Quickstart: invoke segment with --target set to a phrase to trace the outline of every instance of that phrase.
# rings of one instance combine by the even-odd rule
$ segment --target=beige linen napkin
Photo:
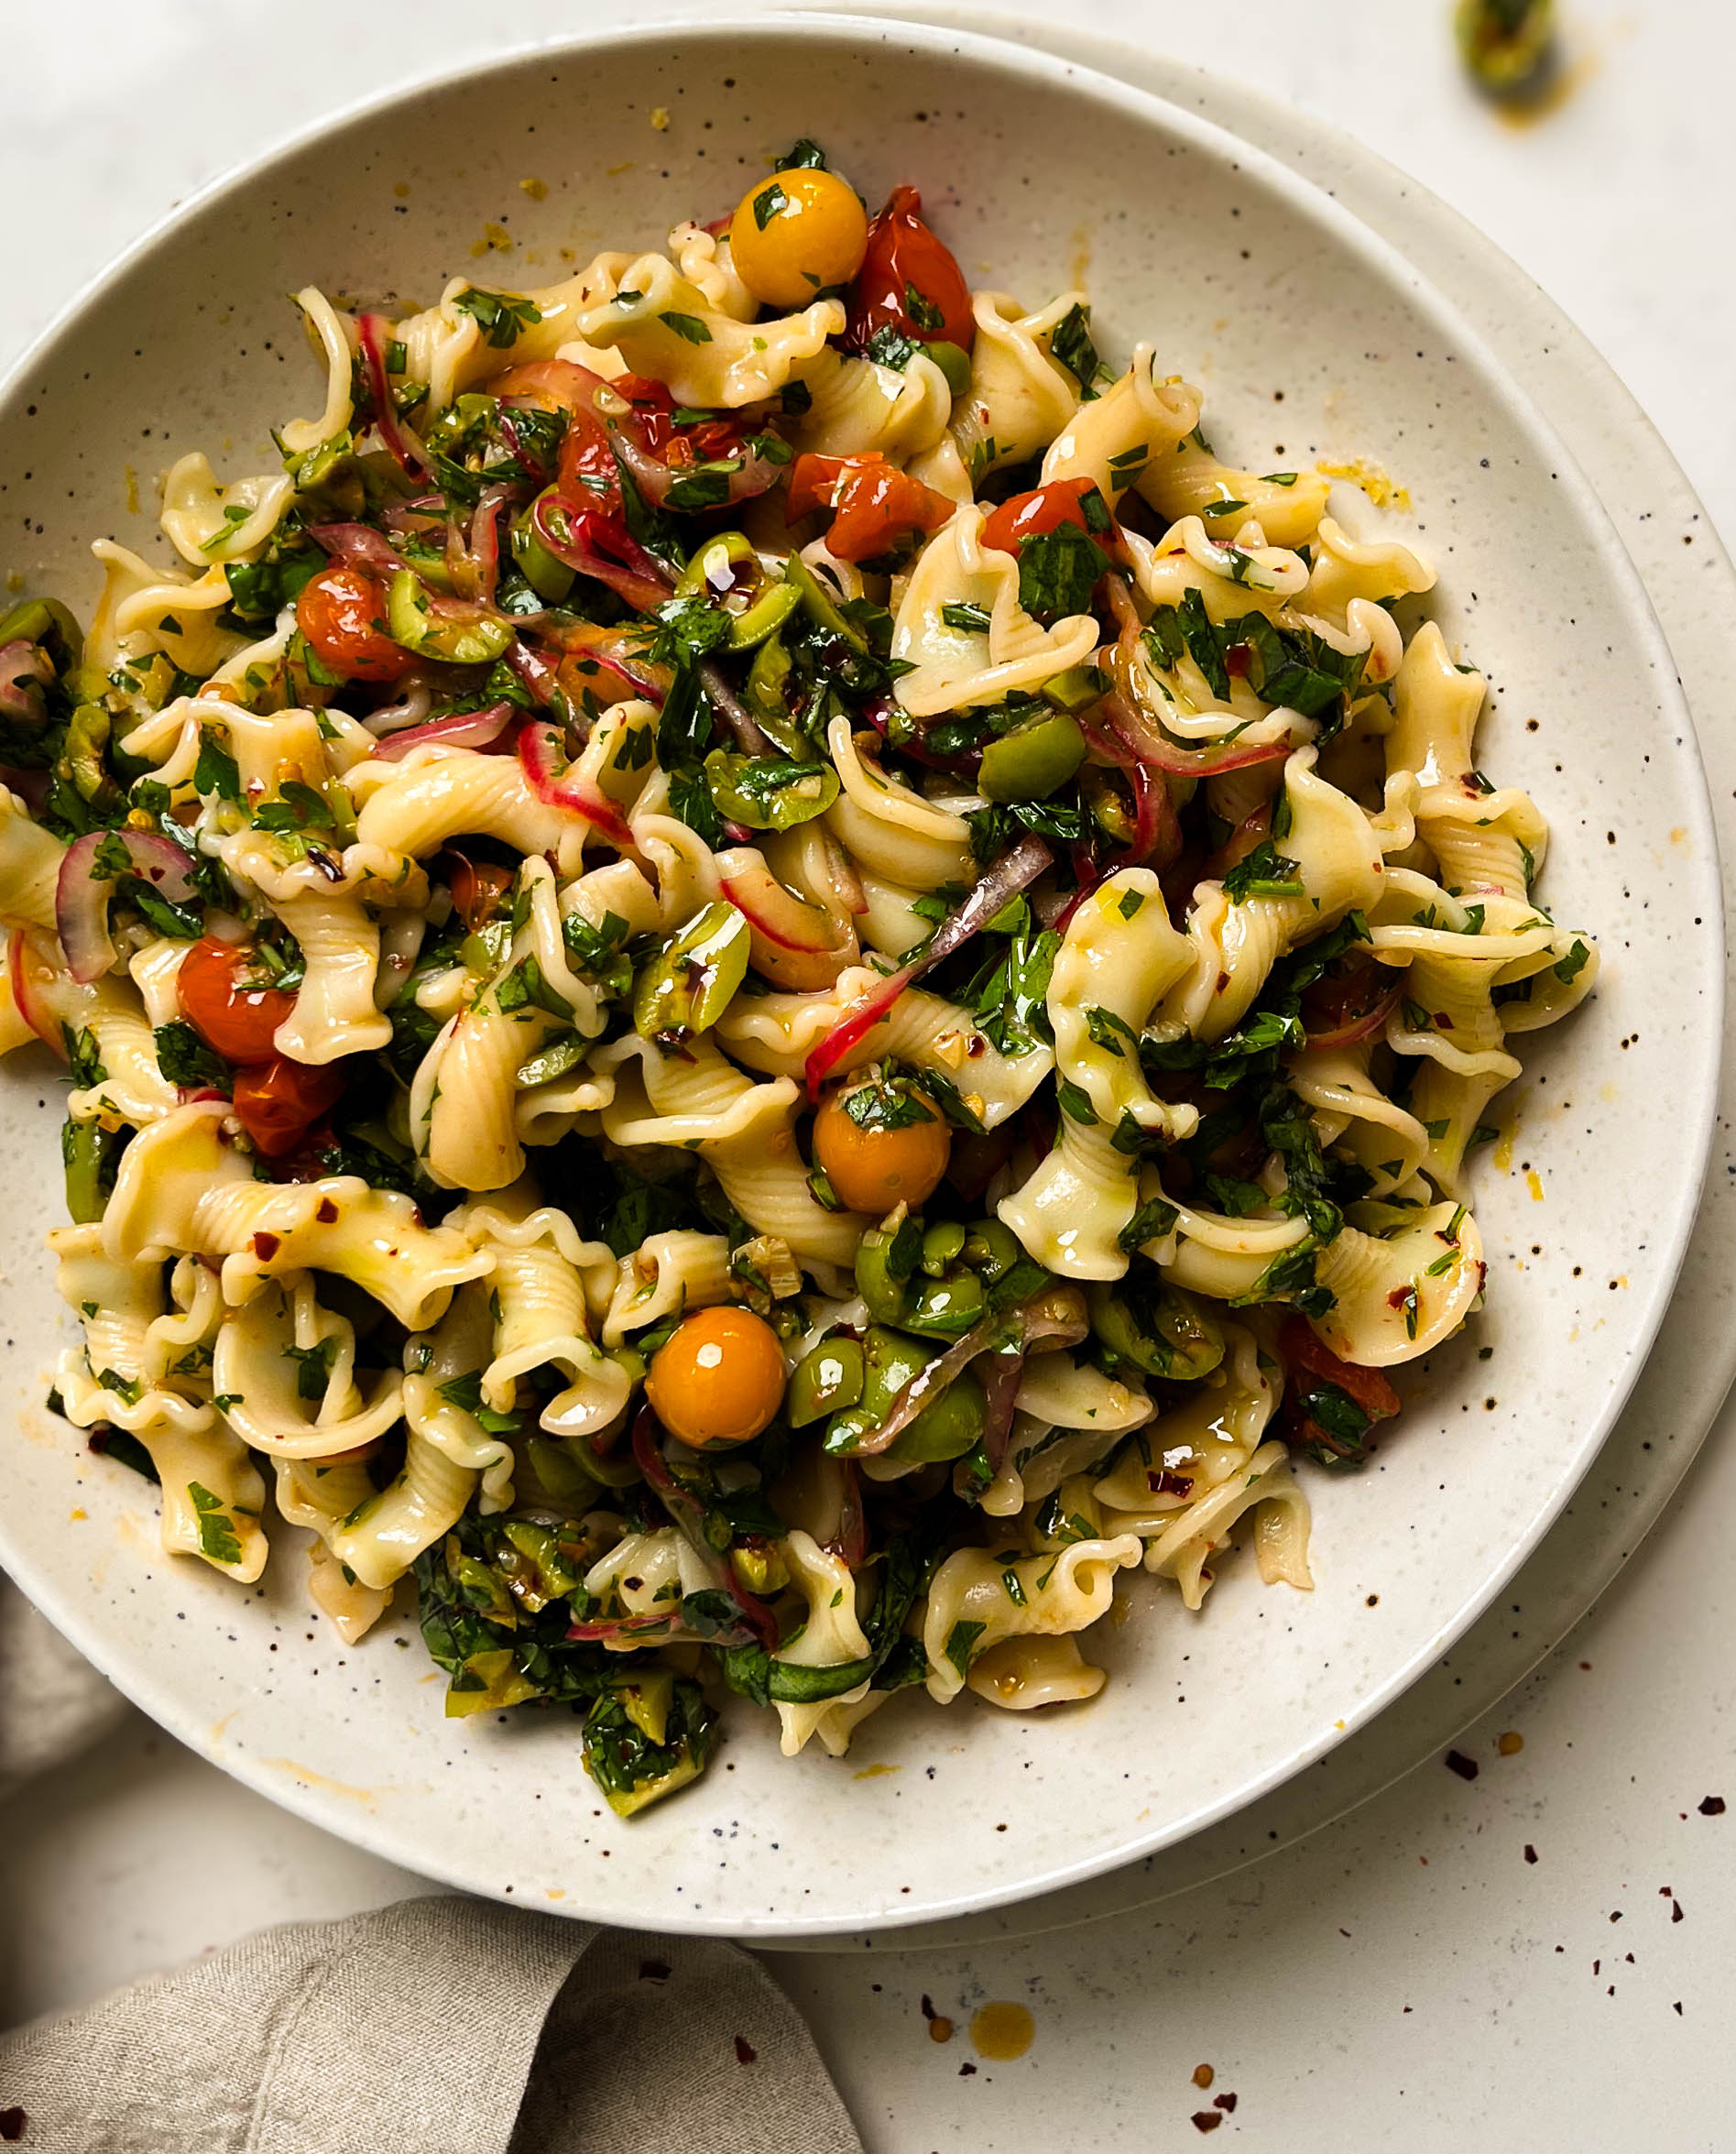
[[[453,1897],[415,1899],[352,1919],[267,1929],[226,1952],[0,2037],[0,2139],[55,2154],[862,2154],[861,2144],[802,2019],[760,1966],[731,1944],[623,1932]],[[59,1761],[101,1733],[115,1713],[114,1692],[0,1580],[0,1784]],[[50,1744],[40,1718],[46,1696],[57,1737]]]

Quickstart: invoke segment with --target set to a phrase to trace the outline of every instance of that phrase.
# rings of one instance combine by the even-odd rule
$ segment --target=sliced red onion
[[[497,422],[502,441],[510,454],[528,473],[532,483],[540,487],[553,476],[553,468],[540,454],[535,454],[517,428],[512,409],[503,402]]]
[[[517,640],[505,655],[505,662],[540,707],[551,707],[560,693],[555,662],[540,652]]]
[[[764,865],[755,862],[732,863],[726,855],[717,858],[722,891],[745,916],[753,929],[779,948],[806,954],[821,954],[840,948],[837,925],[824,910],[786,890]],[[817,924],[811,928],[802,915],[812,914]]]
[[[519,714],[512,704],[503,701],[476,711],[454,714],[389,736],[376,751],[378,760],[399,760],[424,743],[438,741],[448,747],[478,749],[494,745]]]
[[[1029,833],[1012,849],[990,865],[963,904],[940,925],[933,938],[913,959],[879,982],[860,1003],[843,1016],[806,1058],[806,1078],[809,1099],[817,1100],[825,1077],[879,1022],[910,984],[975,935],[999,911],[1053,864],[1053,857],[1043,840]]]
[[[1004,1463],[1011,1434],[1017,1394],[1024,1366],[1023,1350],[998,1351],[988,1356],[982,1373],[986,1402],[985,1424],[982,1438],[986,1459],[991,1473],[998,1474]]]
[[[42,689],[53,677],[53,663],[38,645],[20,639],[0,648],[0,716],[40,722],[45,715]]]
[[[1304,1043],[1305,1051],[1322,1051],[1353,1044],[1381,1031],[1402,1000],[1403,988],[1401,983],[1396,985],[1374,1008],[1361,1016],[1326,1032],[1307,1033]]]
[[[607,427],[614,450],[648,500],[661,507],[675,484],[693,476],[693,468],[667,464],[652,454],[628,426],[611,418]],[[719,459],[709,467],[727,478],[727,492],[715,506],[733,506],[769,491],[783,475],[783,465],[761,455],[758,449],[746,442],[726,459]],[[718,469],[721,463],[734,463],[737,468],[726,474]]]
[[[589,622],[563,619],[546,612],[519,617],[520,631],[550,641],[567,655],[588,660],[610,672],[641,696],[661,706],[669,686],[669,670],[652,663],[642,655],[643,631],[635,626],[604,627]]]
[[[1017,1355],[1020,1360],[1039,1341],[1054,1348],[1074,1345],[1086,1336],[1089,1327],[1082,1320],[1065,1319],[1039,1312],[1035,1301],[1010,1315],[999,1314],[987,1318],[912,1377],[899,1392],[880,1427],[856,1442],[853,1457],[883,1454],[903,1431],[972,1362],[985,1353]]]
[[[768,1651],[775,1650],[779,1641],[778,1621],[770,1605],[740,1585],[732,1565],[705,1539],[705,1507],[671,1474],[658,1440],[662,1427],[649,1405],[642,1406],[632,1427],[632,1450],[636,1463],[670,1516],[712,1575],[718,1588],[735,1603],[749,1631]]]
[[[1173,742],[1117,689],[1102,700],[1097,708],[1109,735],[1137,761],[1174,775],[1201,779],[1287,758],[1294,745],[1286,738],[1259,743],[1236,744],[1218,749],[1188,750]]]
[[[33,815],[38,815],[46,804],[52,776],[49,770],[25,770],[0,763],[0,785],[14,793]]]
[[[663,565],[633,538],[623,521],[551,489],[539,496],[531,510],[533,530],[540,541],[559,561],[612,589],[639,613],[651,612],[672,595],[672,585]]]
[[[357,521],[311,526],[309,534],[329,556],[345,565],[376,574],[391,575],[407,569],[415,574],[415,565],[398,552],[383,533]]]
[[[561,730],[551,724],[524,725],[518,737],[519,756],[527,778],[541,802],[577,814],[617,847],[629,848],[635,842],[632,832],[616,804],[578,780],[564,759]]]
[[[83,984],[93,981],[113,968],[116,955],[106,923],[112,880],[97,872],[94,863],[98,849],[112,841],[124,847],[131,863],[130,872],[170,902],[180,902],[194,894],[188,854],[171,840],[156,833],[119,830],[88,833],[74,841],[62,858],[56,891],[56,925],[72,979]]]
[[[447,521],[443,495],[431,493],[420,496],[409,501],[391,504],[382,511],[381,521],[388,530],[397,533],[424,537],[436,535],[444,530]]]
[[[502,509],[519,496],[521,489],[511,485],[497,484],[485,488],[473,513],[468,537],[468,552],[475,569],[478,598],[490,607],[495,607],[499,567],[499,519]]]
[[[702,660],[696,669],[701,685],[715,711],[724,717],[743,752],[754,756],[776,753],[773,744],[754,717],[729,687],[715,660]]]
[[[14,1002],[31,1031],[63,1061],[68,1057],[59,1022],[38,996],[32,977],[32,947],[26,930],[15,927],[8,937],[6,950],[6,975]]]
[[[869,1540],[860,1470],[848,1459],[837,1460],[842,1482],[839,1527],[835,1539],[827,1546],[853,1571],[859,1569],[868,1558]]]
[[[374,423],[390,454],[407,475],[425,480],[431,471],[431,460],[421,442],[402,424],[392,398],[386,357],[387,333],[392,324],[377,313],[364,313],[358,320],[358,342],[374,411]]]
[[[927,749],[919,734],[907,740],[901,739],[895,744],[897,752],[922,766],[955,777],[962,776],[974,777],[981,764],[981,750],[966,750],[950,758],[938,755]],[[884,740],[890,741],[890,720],[899,708],[891,698],[879,697],[865,705],[863,714]]]

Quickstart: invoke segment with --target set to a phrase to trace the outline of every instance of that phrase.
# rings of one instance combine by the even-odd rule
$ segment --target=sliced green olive
[[[987,1307],[982,1284],[974,1273],[960,1268],[941,1279],[922,1281],[903,1321],[910,1330],[948,1339],[960,1338],[982,1318]]]
[[[737,1543],[729,1551],[728,1562],[739,1583],[748,1591],[762,1597],[772,1596],[783,1591],[790,1583],[790,1572],[781,1550],[775,1542],[760,1540],[749,1543]]]
[[[421,579],[412,571],[405,568],[394,574],[388,595],[388,631],[393,640],[422,656],[459,664],[488,664],[500,658],[514,641],[514,630],[507,621],[490,618],[449,620],[433,616]]]
[[[740,531],[732,530],[713,535],[697,549],[680,575],[675,587],[677,598],[715,596],[737,565],[759,558],[751,541]]]
[[[955,398],[964,394],[969,385],[971,369],[969,355],[958,345],[944,340],[924,344],[923,354],[939,367],[946,380],[948,388]]]
[[[58,672],[63,675],[76,668],[82,651],[82,635],[75,618],[62,603],[50,597],[23,600],[0,618],[0,647],[18,640],[46,646]]]
[[[1101,671],[1093,665],[1077,665],[1053,676],[1043,683],[1039,692],[1043,699],[1056,710],[1075,716],[1101,699],[1108,691],[1108,682]]]
[[[587,1471],[578,1447],[565,1440],[533,1433],[524,1442],[530,1464],[543,1492],[557,1503],[583,1511],[595,1498],[598,1483]]]
[[[1151,1293],[1126,1282],[1114,1293],[1105,1285],[1091,1289],[1089,1322],[1110,1366],[1123,1363],[1146,1373],[1178,1382],[1198,1381],[1219,1365],[1226,1350],[1221,1326],[1196,1298],[1164,1284]]]
[[[69,723],[62,753],[74,787],[87,803],[115,792],[105,765],[104,752],[109,739],[111,728],[110,714],[100,705],[85,703],[75,707]]]
[[[865,1373],[862,1399],[857,1406],[834,1416],[827,1427],[824,1449],[834,1456],[850,1456],[864,1438],[881,1427],[900,1393],[934,1358],[925,1343],[882,1326],[870,1326],[864,1340]],[[981,1386],[968,1370],[957,1377],[894,1440],[885,1456],[906,1462],[953,1460],[968,1451],[982,1435],[987,1406]]]
[[[989,800],[1002,803],[1046,799],[1075,773],[1086,756],[1086,742],[1076,720],[1066,712],[1059,711],[1034,720],[989,743],[983,750],[979,778],[980,790]]]
[[[986,1219],[972,1224],[962,1250],[963,1260],[992,1285],[1024,1259],[1024,1250],[1012,1231],[999,1220]]]
[[[879,1227],[867,1231],[859,1243],[855,1263],[856,1285],[871,1315],[883,1324],[897,1324],[902,1320],[910,1303],[908,1282],[915,1259],[907,1229],[895,1234]]]
[[[519,1066],[514,1080],[519,1088],[530,1088],[548,1082],[566,1074],[584,1061],[589,1044],[570,1033],[556,1040]]]
[[[797,1365],[790,1380],[784,1402],[785,1416],[792,1427],[802,1427],[834,1413],[857,1405],[862,1396],[865,1368],[863,1348],[856,1339],[836,1336],[823,1340]]]
[[[967,1241],[967,1230],[960,1223],[953,1221],[938,1221],[927,1228],[923,1235],[920,1261],[920,1269],[931,1278],[942,1277],[949,1265],[966,1251]]]
[[[510,529],[510,551],[515,563],[534,592],[551,605],[558,605],[569,596],[575,579],[575,571],[551,552],[539,536],[534,526],[535,502],[516,518]]]
[[[715,803],[722,815],[755,829],[786,831],[824,814],[837,799],[841,782],[831,765],[752,757],[715,749],[705,757],[704,772]]]
[[[1082,767],[1079,779],[1082,800],[1095,825],[1116,847],[1122,848],[1130,844],[1138,827],[1127,796],[1113,774],[1093,764]]]
[[[679,932],[639,973],[634,990],[634,1026],[642,1038],[656,1039],[703,1032],[716,1022],[746,977],[750,953],[750,933],[746,917],[733,906],[720,901],[708,905]]]

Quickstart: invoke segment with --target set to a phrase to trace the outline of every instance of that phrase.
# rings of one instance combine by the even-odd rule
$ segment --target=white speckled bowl
[[[316,400],[284,292],[311,279],[349,292],[426,294],[473,261],[486,222],[515,235],[499,276],[533,284],[559,274],[560,249],[649,241],[677,216],[716,214],[794,132],[814,134],[870,196],[898,178],[917,181],[973,279],[1038,296],[1083,275],[1114,350],[1145,333],[1206,390],[1214,436],[1254,465],[1371,457],[1406,483],[1442,573],[1437,615],[1497,683],[1480,760],[1535,794],[1556,834],[1542,895],[1603,940],[1606,970],[1592,1002],[1557,1032],[1527,1037],[1516,1143],[1480,1168],[1474,1193],[1490,1258],[1489,1313],[1434,1361],[1374,1470],[1351,1482],[1314,1477],[1316,1593],[1297,1597],[1229,1563],[1199,1619],[1141,1581],[1107,1651],[1114,1680],[1097,1704],[1032,1721],[909,1698],[868,1723],[850,1759],[781,1761],[765,1726],[744,1719],[701,1789],[627,1826],[595,1798],[564,1715],[449,1723],[408,1613],[348,1650],[310,1613],[293,1558],[252,1593],[158,1552],[150,1492],[42,1410],[43,1371],[61,1328],[39,1241],[59,1211],[59,1086],[47,1059],[0,1072],[0,1121],[25,1197],[0,1219],[4,1384],[16,1424],[0,1436],[0,1561],[123,1689],[178,1735],[266,1792],[399,1862],[479,1891],[614,1921],[762,1937],[879,1929],[1007,1901],[1131,1861],[1226,1815],[1317,1757],[1433,1663],[1537,1542],[1595,1454],[1651,1343],[1687,1240],[1709,1139],[1720,1037],[1723,925],[1706,792],[1666,651],[1620,543],[1557,442],[1461,322],[1388,247],[1271,159],[1168,105],[1043,56],[950,33],[817,18],[648,31],[530,56],[377,106],[213,191],[126,260],[18,372],[0,409],[0,504],[9,569],[88,605],[88,537],[151,538],[126,489],[193,445],[234,473],[268,454],[265,426]]]

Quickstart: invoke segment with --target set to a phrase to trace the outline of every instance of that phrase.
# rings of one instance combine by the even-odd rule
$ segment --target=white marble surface
[[[1388,2143],[1611,2149],[1723,2149],[1736,2141],[1736,2045],[1731,2044],[1726,1974],[1736,1928],[1735,1814],[1702,1815],[1704,1797],[1736,1797],[1736,1696],[1724,1642],[1736,1612],[1736,1575],[1723,1523],[1736,1499],[1736,1444],[1711,1443],[1673,1511],[1614,1591],[1532,1681],[1459,1744],[1481,1769],[1470,1784],[1432,1763],[1348,1820],[1258,1867],[1147,1912],[1032,1943],[953,1954],[784,1956],[777,1970],[811,2018],[874,2154],[1024,2149],[1061,2134],[1130,2151],[1195,2144],[1190,2114],[1233,2092],[1221,2135],[1292,2154]],[[1728,540],[1736,538],[1736,431],[1724,382],[1736,325],[1721,165],[1736,19],[1709,0],[1654,0],[1649,9],[1566,0],[1577,52],[1564,109],[1523,130],[1499,126],[1462,90],[1451,63],[1445,0],[1315,0],[1307,9],[1248,0],[1237,9],[1163,16],[1170,49],[1244,77],[1345,126],[1484,226],[1586,327],[1658,422]],[[365,12],[334,1],[166,0],[53,10],[10,2],[8,127],[0,134],[0,190],[13,210],[14,271],[0,300],[0,361],[8,361],[107,258],[204,179],[326,112],[423,73],[574,26],[574,11],[534,1]],[[0,2021],[73,2001],[280,1918],[345,1911],[421,1887],[277,1810],[139,1723],[14,1804],[0,1835]],[[988,1997],[1026,2002],[1037,2034],[1026,2059],[969,2071],[968,2014]],[[1134,0],[1075,0],[1072,19],[1146,37],[1156,12]],[[584,8],[584,21],[680,12],[645,5]],[[949,2043],[931,2040],[922,1997],[958,2024]],[[1207,2061],[1217,2076],[1206,2094],[1188,2075]]]

